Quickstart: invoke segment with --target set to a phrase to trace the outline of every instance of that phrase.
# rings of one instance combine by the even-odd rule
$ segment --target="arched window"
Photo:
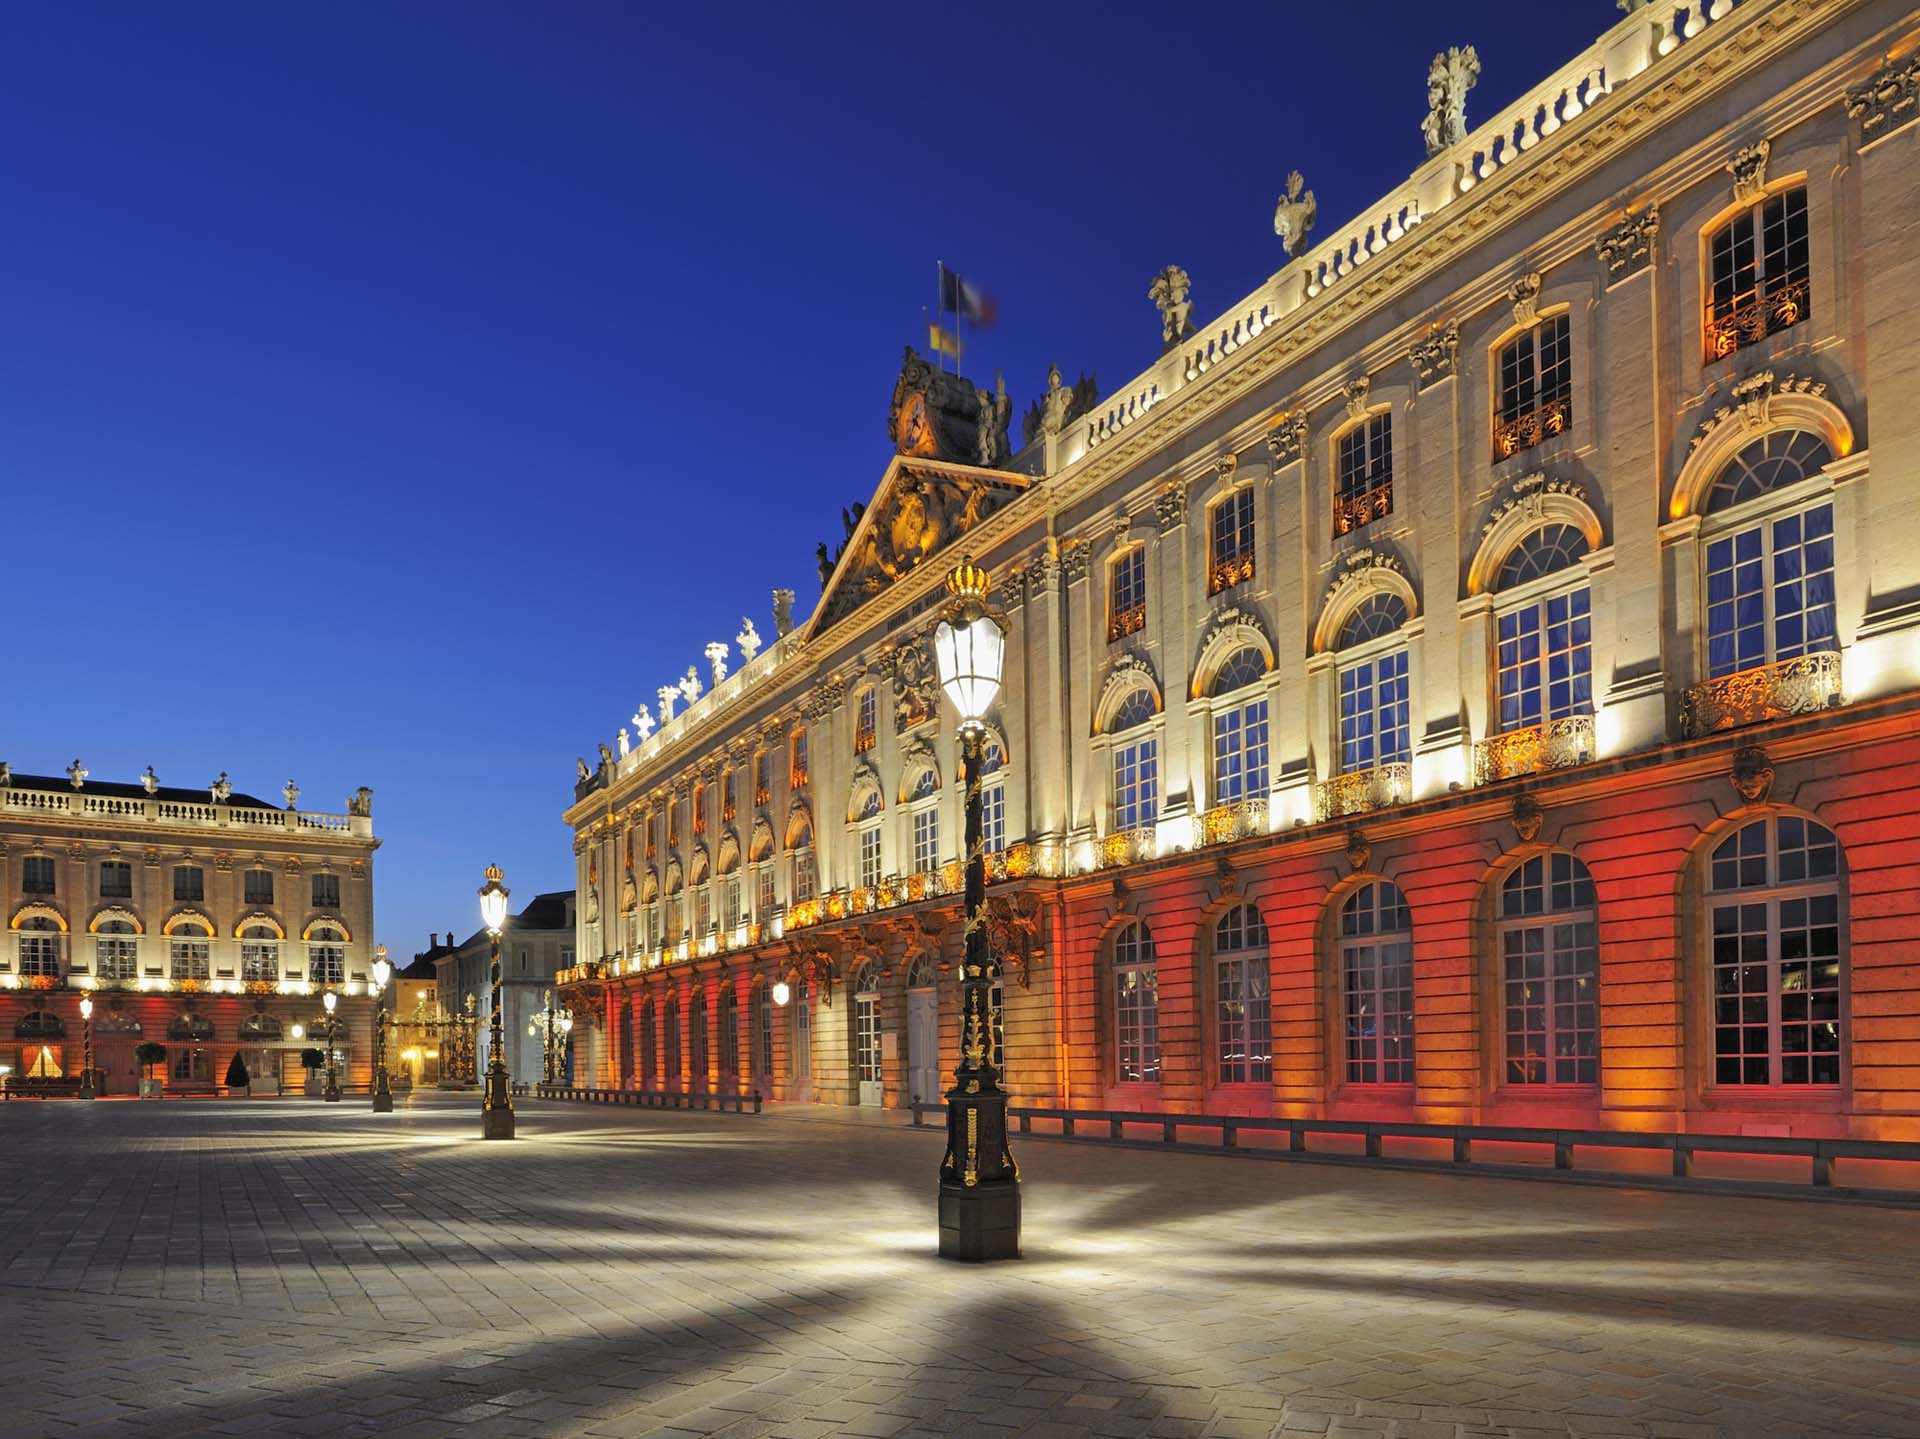
[[[173,981],[193,980],[203,982],[209,979],[211,930],[197,921],[178,921],[168,926],[170,971]]]
[[[279,1041],[283,1033],[281,1021],[272,1015],[255,1013],[246,1017],[239,1026],[239,1038],[243,1041]]]
[[[935,962],[931,955],[923,952],[914,958],[908,970],[905,986],[910,989],[934,988],[937,982],[937,972]]]
[[[793,1012],[789,1059],[790,1073],[796,1089],[805,1098],[811,1079],[812,1040],[812,985],[810,980],[803,979],[792,985],[791,1007]]]
[[[1530,857],[1506,877],[1501,891],[1499,929],[1504,1030],[1504,1081],[1513,1085],[1597,1083],[1598,1070],[1598,993],[1597,922],[1592,881],[1584,865],[1570,854],[1555,852]]]
[[[24,1013],[14,1024],[14,1038],[35,1040],[63,1038],[65,1033],[64,1022],[54,1013],[43,1010],[34,1010]]]
[[[923,765],[914,776],[906,797],[910,801],[926,799],[937,795],[940,787],[939,775],[936,769],[930,765]]]
[[[1841,1081],[1843,987],[1839,884],[1840,849],[1833,833],[1813,820],[1785,814],[1754,820],[1727,837],[1713,850],[1708,875],[1716,1085],[1838,1085]]]
[[[1216,1049],[1220,1084],[1271,1082],[1271,1052],[1267,934],[1259,911],[1251,904],[1236,904],[1220,917],[1214,928],[1214,984],[1217,1013]]]
[[[1350,427],[1338,437],[1335,447],[1335,501],[1333,509],[1333,534],[1336,538],[1390,514],[1393,507],[1392,429],[1390,412],[1382,411]]]
[[[279,934],[273,927],[263,924],[251,924],[242,928],[241,937],[242,980],[252,982],[276,982],[279,977]]]
[[[877,967],[870,962],[861,966],[853,982],[854,1008],[855,1069],[857,1082],[863,1086],[879,1086],[882,1082],[881,1027],[879,1009],[879,982]]]
[[[726,982],[721,990],[718,1013],[719,1039],[719,1068],[720,1086],[724,1091],[737,1090],[739,1077],[739,1031],[737,997],[734,985]]]
[[[1149,827],[1157,820],[1158,778],[1157,736],[1146,728],[1157,712],[1152,693],[1143,687],[1132,692],[1117,708],[1107,731],[1117,736],[1112,754],[1114,831],[1125,831]]]
[[[1232,491],[1213,505],[1209,513],[1210,560],[1207,594],[1213,595],[1252,578],[1255,564],[1255,490],[1250,483]]]
[[[322,924],[313,927],[309,932],[308,955],[308,979],[312,984],[337,986],[345,984],[345,935],[338,927]]]
[[[1341,625],[1337,645],[1345,654],[1339,672],[1342,773],[1355,773],[1410,760],[1408,654],[1404,643],[1380,644],[1394,639],[1409,617],[1404,599],[1391,592],[1376,592],[1362,601]]]
[[[692,1089],[697,1092],[706,1090],[709,1086],[708,1008],[704,988],[694,988],[688,1008],[689,1048]]]
[[[663,1008],[662,1022],[664,1030],[664,1064],[663,1089],[676,1090],[682,1088],[680,1024],[680,1009],[677,998],[669,998]]]
[[[1115,1042],[1119,1082],[1158,1082],[1160,1072],[1157,1018],[1157,964],[1151,932],[1145,924],[1135,919],[1120,929],[1113,938],[1113,965],[1115,992]]]
[[[657,1025],[654,1001],[649,997],[641,1001],[639,1016],[638,1088],[651,1089],[658,1087],[658,1060]]]
[[[1833,456],[1823,440],[1807,431],[1779,431],[1757,439],[1738,452],[1717,476],[1706,498],[1709,531],[1705,542],[1708,677],[1719,678],[1778,661],[1837,648],[1832,501],[1787,503],[1787,512],[1765,514],[1767,497],[1816,474]]]
[[[752,1034],[753,1075],[757,1082],[771,1079],[773,1067],[773,1005],[767,984],[757,984],[752,992],[750,1019]]]
[[[17,922],[20,971],[26,977],[42,976],[56,980],[61,975],[61,945],[62,931],[58,922],[44,916],[34,916]]]
[[[1811,307],[1806,187],[1802,185],[1760,199],[1728,220],[1708,241],[1710,273],[1709,296],[1705,317],[1705,357],[1708,364],[1806,319]]]
[[[632,1004],[623,1003],[618,1010],[618,1041],[617,1054],[619,1069],[619,1084],[622,1089],[636,1088],[635,1023]]]
[[[214,1038],[214,1027],[210,1020],[196,1013],[188,1012],[173,1017],[169,1022],[167,1033],[169,1040],[184,1042],[208,1042]]]
[[[1267,698],[1263,695],[1234,701],[1213,711],[1213,760],[1214,804],[1225,804],[1265,796],[1268,786],[1269,728]],[[1268,672],[1264,656],[1254,647],[1245,647],[1230,655],[1216,673],[1212,689],[1213,696],[1222,697],[1260,682]]]
[[[124,919],[103,919],[94,926],[96,941],[96,975],[100,980],[115,981],[133,980],[137,975],[137,930],[134,924]]]
[[[1519,542],[1501,565],[1496,588],[1502,594],[1522,585],[1529,587],[1517,602],[1502,604],[1498,618],[1498,684],[1500,729],[1504,733],[1592,712],[1590,591],[1584,571],[1576,565],[1588,548],[1587,536],[1574,526],[1552,522],[1533,531]],[[1571,571],[1566,584],[1540,592],[1531,582]]]
[[[1498,461],[1518,453],[1551,436],[1564,433],[1571,421],[1571,373],[1569,316],[1563,313],[1543,319],[1501,347],[1499,354],[1497,412],[1493,433],[1493,460]]]
[[[913,872],[922,873],[935,869],[940,861],[938,794],[940,787],[938,770],[932,764],[922,764],[912,777],[906,796],[910,805],[909,818]]]
[[[1348,1084],[1411,1084],[1414,1079],[1414,1026],[1411,916],[1401,892],[1389,881],[1375,881],[1354,892],[1343,904],[1340,917],[1341,971],[1346,1040],[1345,1079]]]

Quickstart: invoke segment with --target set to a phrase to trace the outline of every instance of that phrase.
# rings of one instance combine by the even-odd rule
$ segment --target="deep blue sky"
[[[1002,366],[1019,415],[1054,361],[1116,387],[1157,353],[1149,277],[1170,261],[1192,272],[1197,320],[1209,319],[1280,265],[1271,207],[1288,168],[1299,166],[1319,198],[1324,234],[1418,165],[1426,61],[1445,44],[1477,43],[1486,71],[1468,106],[1472,124],[1568,58],[1619,17],[1605,0],[1555,7],[1383,5],[1343,14],[1289,4],[780,5],[14,3],[0,53],[0,483],[6,506],[7,680],[0,692],[0,755],[22,772],[59,772],[77,753],[98,777],[203,784],[219,770],[270,799],[292,775],[307,807],[335,809],[358,783],[375,789],[378,936],[406,956],[434,929],[472,930],[480,868],[498,859],[518,897],[572,883],[566,806],[574,763],[749,612],[767,634],[772,585],[817,599],[812,547],[876,481],[888,452],[882,424],[903,343],[920,340],[937,257],[994,291],[1003,321],[970,348],[966,370],[984,384]]]

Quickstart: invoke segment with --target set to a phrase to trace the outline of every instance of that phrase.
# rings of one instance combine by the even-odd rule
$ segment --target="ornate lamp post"
[[[507,913],[509,891],[502,882],[503,874],[498,865],[489,865],[484,873],[485,881],[478,892],[484,924],[489,933],[491,954],[491,1010],[489,1022],[490,1057],[483,1092],[482,1139],[513,1139],[515,1123],[511,1100],[509,1075],[504,1060],[502,1003],[501,936]]]
[[[556,1005],[553,991],[549,989],[545,992],[543,1008],[529,1024],[529,1038],[543,1038],[543,1082],[552,1086],[559,1080],[565,1041],[573,1026],[571,1011]]]
[[[376,945],[371,975],[377,1001],[373,1039],[374,1077],[371,1095],[372,1112],[384,1113],[393,1111],[393,1097],[391,1092],[385,1052],[387,1019],[386,990],[394,972],[385,945]]]
[[[965,794],[965,946],[961,984],[963,1006],[960,1058],[948,1097],[948,1139],[939,1179],[939,1254],[944,1257],[973,1262],[1019,1257],[1020,1198],[1018,1169],[1009,1150],[1006,1122],[1007,1096],[1000,1086],[993,1051],[992,984],[997,971],[985,922],[986,873],[981,788],[986,716],[998,692],[1005,649],[1006,621],[988,608],[989,575],[965,557],[946,582],[951,601],[933,636],[942,686],[958,712]]]
[[[83,996],[79,1003],[83,1029],[83,1071],[78,1098],[89,1100],[96,1098],[96,1086],[92,1060],[91,1021],[94,1006],[90,996]]]
[[[331,988],[322,995],[326,1018],[326,1056],[323,1100],[327,1102],[339,1102],[341,1098],[336,1062],[336,1047],[335,1043],[337,1028],[336,1010],[339,996]]]

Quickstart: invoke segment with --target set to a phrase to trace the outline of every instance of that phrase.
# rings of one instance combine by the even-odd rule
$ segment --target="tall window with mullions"
[[[1762,436],[1739,451],[1716,478],[1705,503],[1709,528],[1705,546],[1707,665],[1709,678],[1719,678],[1769,663],[1836,649],[1834,510],[1829,500],[1806,504],[1788,514],[1753,515],[1767,497],[1784,490],[1791,504],[1792,488],[1813,477],[1833,458],[1824,440],[1806,431],[1782,431]]]
[[[1531,594],[1499,613],[1497,658],[1500,727],[1503,732],[1539,725],[1548,721],[1592,712],[1590,588],[1583,582],[1536,597]],[[1503,565],[1497,588],[1504,591],[1553,573],[1572,569],[1587,550],[1586,536],[1569,524],[1549,524],[1527,536]]]
[[[1806,319],[1811,313],[1811,280],[1806,187],[1798,186],[1761,199],[1726,222],[1709,240],[1710,284],[1705,326],[1705,359],[1710,363]]]
[[[1155,1082],[1161,1076],[1157,1026],[1157,964],[1151,933],[1142,921],[1129,921],[1113,939],[1113,967],[1115,995],[1116,1078],[1121,1082]]]
[[[1214,804],[1225,804],[1266,796],[1268,786],[1269,727],[1266,697],[1239,698],[1240,692],[1248,692],[1268,673],[1265,659],[1259,651],[1250,647],[1237,651],[1222,664],[1211,687],[1215,697],[1236,696],[1213,714]]]

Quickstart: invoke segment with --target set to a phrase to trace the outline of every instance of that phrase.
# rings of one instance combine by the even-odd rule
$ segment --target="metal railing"
[[[1315,786],[1315,811],[1317,819],[1325,821],[1409,803],[1412,791],[1412,771],[1410,762],[1393,761],[1372,768],[1339,775]]]
[[[1568,767],[1589,762],[1595,754],[1595,728],[1593,715],[1573,715],[1493,736],[1474,745],[1475,784],[1486,784],[1548,770]]]
[[[586,1102],[636,1105],[640,1107],[760,1114],[762,1101],[758,1094],[730,1094],[719,1092],[695,1092],[619,1089],[596,1087],[551,1085],[543,1083],[535,1087],[534,1094],[540,1098]]]
[[[1579,1149],[1637,1150],[1669,1153],[1673,1178],[1711,1179],[1696,1173],[1696,1157],[1701,1154],[1802,1158],[1810,1161],[1809,1182],[1815,1187],[1833,1187],[1836,1161],[1843,1159],[1920,1163],[1920,1142],[1516,1126],[1432,1124],[1415,1121],[1365,1121],[1133,1111],[1011,1107],[1007,1114],[1023,1134],[1032,1134],[1035,1120],[1060,1124],[1058,1137],[1094,1143],[1149,1144],[1125,1137],[1126,1126],[1158,1126],[1163,1145],[1257,1154],[1264,1151],[1239,1147],[1241,1131],[1280,1132],[1289,1136],[1286,1150],[1267,1152],[1350,1160],[1389,1159],[1407,1165],[1439,1168],[1472,1164],[1475,1143],[1551,1147],[1554,1170],[1573,1171]],[[1387,1154],[1386,1140],[1439,1141],[1450,1144],[1449,1160],[1429,1160],[1412,1153]],[[1313,1135],[1361,1138],[1364,1153],[1310,1149],[1308,1139]],[[946,1115],[944,1103],[911,1104],[914,1127],[922,1127],[922,1115]],[[1219,1139],[1210,1144],[1181,1139],[1182,1130],[1216,1131]],[[1641,1172],[1586,1171],[1642,1183],[1651,1177]],[[1798,1186],[1740,1178],[1717,1182],[1791,1189]],[[1105,1126],[1106,1134],[1080,1133],[1080,1126]]]
[[[1680,717],[1683,736],[1697,738],[1717,732],[1777,718],[1816,712],[1842,704],[1842,662],[1838,652],[1826,651],[1761,665],[1690,687],[1683,692]]]

